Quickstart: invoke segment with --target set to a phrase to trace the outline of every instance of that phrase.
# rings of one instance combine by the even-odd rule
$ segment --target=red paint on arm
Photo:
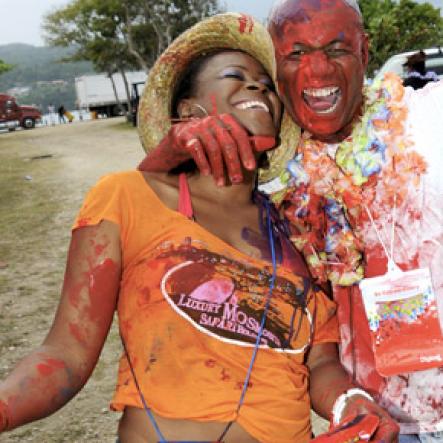
[[[69,323],[69,330],[72,337],[74,337],[77,342],[84,346],[87,346],[87,342],[85,336],[84,337],[84,332],[80,326],[74,323]]]
[[[50,358],[46,358],[44,362],[37,365],[37,369],[40,375],[41,375],[45,377],[52,375],[56,370],[67,368],[64,362],[60,360]]]
[[[8,430],[10,421],[10,409],[8,403],[4,402],[5,401],[0,400],[0,433],[4,431]]]
[[[91,320],[96,321],[100,319],[102,315],[104,307],[109,304],[110,295],[115,289],[115,279],[120,272],[120,268],[114,260],[107,258],[103,263],[92,269],[89,279],[89,295],[90,305],[88,309],[88,313]]]

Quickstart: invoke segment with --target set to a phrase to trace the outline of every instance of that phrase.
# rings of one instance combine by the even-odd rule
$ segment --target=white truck
[[[120,115],[121,111],[118,101],[127,111],[131,105],[128,101],[127,95],[122,75],[117,73],[112,76],[117,94],[118,100],[117,100],[111,80],[106,74],[85,75],[75,78],[75,85],[78,109],[94,112],[98,115],[102,115],[110,117]],[[131,85],[135,83],[141,83],[146,81],[147,75],[144,71],[126,72],[130,94],[131,92]]]

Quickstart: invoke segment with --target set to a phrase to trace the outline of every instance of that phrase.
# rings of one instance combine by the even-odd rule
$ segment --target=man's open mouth
[[[335,111],[338,105],[339,101],[341,97],[341,89],[337,86],[329,86],[331,87],[315,88],[307,88],[303,90],[303,96],[304,100],[311,109],[318,114],[329,114]]]

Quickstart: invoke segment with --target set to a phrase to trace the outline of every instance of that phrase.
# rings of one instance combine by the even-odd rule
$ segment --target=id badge
[[[365,279],[360,282],[360,288],[371,333],[372,343],[377,371],[383,376],[387,376],[439,367],[443,365],[443,338],[438,315],[438,309],[429,268],[422,268],[404,272],[397,270],[378,277]]]

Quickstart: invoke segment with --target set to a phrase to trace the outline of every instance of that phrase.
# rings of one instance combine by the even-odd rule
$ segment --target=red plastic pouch
[[[379,277],[365,279],[360,283],[360,287],[371,332],[373,351],[374,351],[376,368],[381,375],[386,376],[438,367],[443,365],[443,339],[438,314],[438,310],[429,269],[425,268],[404,272],[398,270]]]

